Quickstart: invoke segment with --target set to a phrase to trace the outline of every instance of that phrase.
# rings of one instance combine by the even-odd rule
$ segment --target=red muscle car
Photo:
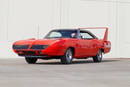
[[[60,59],[62,64],[70,64],[74,58],[76,59],[80,59],[85,58],[92,57],[94,62],[101,62],[102,60],[102,54],[108,53],[109,52],[111,48],[111,44],[110,41],[107,41],[108,32],[108,28],[106,27],[98,27],[94,28],[87,28],[69,29],[58,29],[50,31],[45,37],[44,39],[37,39],[37,40],[34,38],[26,40],[22,40],[14,42],[13,46],[12,47],[14,52],[20,56],[26,57],[25,58],[26,62],[30,64],[34,64],[39,59]],[[102,40],[98,39],[95,35],[90,32],[90,31],[84,29],[105,29],[105,32],[104,37]]]

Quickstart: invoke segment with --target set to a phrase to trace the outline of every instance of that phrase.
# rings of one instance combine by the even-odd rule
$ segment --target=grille
[[[23,55],[36,55],[36,52],[32,51],[21,51],[25,54]]]
[[[29,45],[13,45],[13,49],[28,49]]]
[[[50,45],[32,45],[31,49],[45,49]]]

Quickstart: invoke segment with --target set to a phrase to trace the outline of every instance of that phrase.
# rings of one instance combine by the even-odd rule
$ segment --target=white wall
[[[129,31],[130,25],[129,27],[130,13],[130,1],[128,0],[0,0],[0,52],[0,58],[12,58],[17,57],[17,55],[13,53],[12,49],[11,48],[13,42],[17,40],[26,39],[34,37],[36,38],[40,38],[44,37],[44,35],[52,29],[57,28],[68,28],[89,27],[100,27],[105,26],[109,27],[109,39],[112,43],[112,49],[110,53],[104,56],[107,57],[112,57],[110,58],[117,57],[122,57],[129,58],[130,54],[129,55],[130,47],[130,42],[129,38],[130,36]]]

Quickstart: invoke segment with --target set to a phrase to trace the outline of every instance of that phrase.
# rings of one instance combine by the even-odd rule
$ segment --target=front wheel
[[[73,59],[73,52],[71,48],[67,49],[65,54],[61,57],[61,63],[64,64],[71,64]]]
[[[93,57],[93,61],[96,62],[101,62],[102,60],[102,51],[100,49],[95,57]]]
[[[37,58],[25,57],[26,62],[29,64],[35,64],[37,60]]]

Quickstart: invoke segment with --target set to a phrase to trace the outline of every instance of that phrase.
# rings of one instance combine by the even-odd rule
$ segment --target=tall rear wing
[[[82,29],[105,29],[105,31],[103,39],[105,41],[109,40],[108,39],[108,28],[106,27],[88,27],[84,28],[78,28],[79,30]]]

